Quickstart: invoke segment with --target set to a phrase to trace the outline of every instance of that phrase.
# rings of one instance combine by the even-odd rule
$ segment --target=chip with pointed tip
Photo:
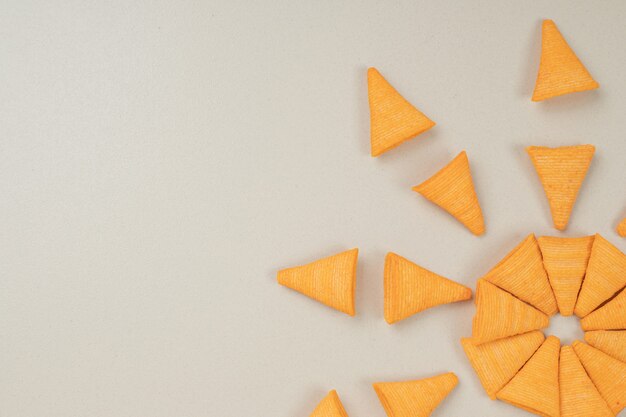
[[[328,394],[317,406],[310,416],[311,417],[348,417],[348,416],[342,404],[336,391],[332,389]]]

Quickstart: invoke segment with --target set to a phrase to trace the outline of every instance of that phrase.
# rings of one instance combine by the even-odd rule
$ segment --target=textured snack
[[[547,327],[549,323],[549,319],[547,315],[520,300],[503,290],[482,279],[477,282],[476,297],[476,314],[473,320],[472,329],[472,341],[477,345]]]
[[[626,218],[625,218],[618,224],[617,229],[618,234],[622,237],[626,237]]]
[[[348,416],[335,390],[332,390],[318,405],[310,416],[311,417],[348,417]]]
[[[593,236],[574,238],[550,237],[545,236],[537,238],[543,259],[543,263],[558,305],[560,314],[564,316],[572,315],[588,263],[594,238]]]
[[[293,267],[279,271],[277,275],[278,283],[297,291],[328,306],[352,316],[355,314],[355,304],[354,299],[356,283],[356,273],[358,249],[354,249],[324,258],[302,266]]]
[[[464,150],[447,165],[430,178],[421,184],[412,188],[419,193],[448,212],[476,235],[484,234],[485,228],[483,216],[475,190],[472,178],[467,154]]]
[[[496,400],[496,395],[517,373],[544,341],[544,334],[540,331],[534,331],[502,339],[476,346],[472,340],[468,338],[461,339],[461,343],[468,358],[486,392],[492,400]]]
[[[560,343],[559,339],[553,336],[549,336],[529,360],[504,388],[497,393],[497,398],[504,401],[538,415],[548,417],[559,417],[560,412],[559,391],[559,363]]]
[[[531,146],[526,149],[529,154],[539,176],[549,203],[555,229],[564,230],[567,225],[580,188],[584,180],[596,148],[592,145],[580,145],[554,148]]]
[[[371,137],[371,155],[375,157],[389,150],[435,126],[435,123],[418,110],[399,94],[375,68],[368,68],[368,97],[370,109]]]
[[[626,286],[626,255],[600,235],[596,234],[592,248],[585,278],[580,291],[574,312],[579,317],[584,317],[590,313],[602,303],[609,299],[617,292]]]
[[[542,255],[535,237],[532,233],[482,278],[488,281],[538,309],[549,316],[555,314],[558,310],[556,301],[542,261]]]
[[[626,329],[626,291],[622,290],[619,294],[604,305],[583,318],[581,321],[582,328],[587,331],[592,330],[615,330]]]
[[[584,336],[585,340],[588,344],[617,359],[623,362],[626,362],[626,331],[615,331],[598,330],[594,331],[587,331]]]
[[[563,346],[561,350],[559,364],[560,417],[613,417],[614,415],[610,408],[597,389],[587,374],[571,346]]]
[[[593,78],[569,46],[552,20],[544,20],[542,27],[542,49],[539,69],[532,100],[539,101],[570,93],[595,89],[600,86]]]
[[[426,309],[443,304],[471,299],[472,293],[471,289],[434,273],[394,253],[388,253],[385,260],[384,281],[384,312],[385,320],[390,324],[394,323]]]
[[[389,417],[428,417],[456,386],[458,383],[458,379],[454,373],[448,373],[425,379],[411,381],[395,382],[385,382],[372,384],[384,409]]]

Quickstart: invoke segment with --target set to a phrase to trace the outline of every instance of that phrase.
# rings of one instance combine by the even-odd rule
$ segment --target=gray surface
[[[286,417],[307,416],[326,391],[337,388],[351,416],[384,417],[370,384],[374,381],[425,377],[451,369],[461,378],[459,387],[433,416],[522,416],[528,414],[486,398],[457,341],[470,333],[472,302],[440,307],[390,327],[383,321],[382,276],[384,253],[392,250],[436,272],[470,285],[528,233],[554,234],[546,200],[523,146],[594,143],[598,150],[565,236],[599,232],[626,249],[613,230],[620,216],[626,215],[624,145],[626,3],[621,1],[463,2],[333,2],[138,1],[134,2],[6,1],[1,1],[0,39],[0,217],[0,415],[9,417],[74,416],[233,416]],[[348,318],[275,284],[275,270],[353,247],[360,247],[356,318]],[[365,74],[367,66],[376,66],[406,97],[439,124],[434,130],[376,160],[369,156],[369,129]],[[538,63],[540,19],[553,18],[602,89],[537,104],[529,102]],[[410,190],[464,148],[468,151],[488,233],[480,239]]]

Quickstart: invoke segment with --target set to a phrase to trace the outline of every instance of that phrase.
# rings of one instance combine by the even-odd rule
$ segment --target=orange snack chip
[[[566,94],[595,89],[599,86],[569,46],[552,20],[544,20],[542,27],[542,49],[539,69],[532,100],[539,101]]]
[[[583,318],[581,320],[581,325],[584,330],[615,330],[626,329],[626,290],[622,290],[619,294],[604,305]]]
[[[358,249],[354,249],[324,258],[302,266],[293,267],[279,271],[277,275],[278,283],[297,291],[328,306],[352,316],[356,313],[354,300],[356,281],[356,273]]]
[[[455,387],[458,383],[458,379],[454,373],[448,373],[425,379],[411,381],[375,383],[373,386],[385,411],[389,417],[428,417]]]
[[[368,68],[368,96],[370,109],[371,131],[371,155],[375,157],[389,150],[435,126],[435,123],[413,106],[396,91],[375,68]]]
[[[548,275],[550,283],[555,295],[560,314],[564,316],[572,315],[588,263],[594,238],[593,236],[575,238],[553,237],[544,236],[537,239],[542,253],[543,263]]]
[[[559,339],[553,336],[549,336],[529,360],[504,388],[497,393],[497,398],[535,414],[547,417],[559,417],[560,410],[559,395],[559,363],[560,343]]]
[[[626,362],[626,330],[622,331],[598,330],[590,331],[585,332],[585,340],[588,344],[617,359],[623,362]]]
[[[560,353],[559,368],[560,406],[560,417],[613,417],[614,415],[612,411],[595,386],[587,374],[571,346],[563,346]]]
[[[336,391],[332,390],[318,405],[310,416],[311,417],[348,417],[348,416],[340,400]]]
[[[527,333],[502,339],[476,346],[472,340],[468,338],[461,339],[461,343],[468,358],[479,378],[482,385],[491,399],[495,400],[497,392],[509,382],[536,351],[545,339],[542,331],[533,331]]]
[[[546,273],[544,267],[541,253],[535,236],[531,234],[515,248],[489,272],[483,278],[536,308],[549,316],[555,314],[558,310],[556,301]]]
[[[554,148],[530,146],[527,150],[539,176],[549,203],[555,228],[559,230],[564,230],[568,224],[569,218],[580,188],[584,180],[596,148],[592,145],[579,145]]]
[[[434,273],[394,253],[388,253],[385,260],[384,283],[384,300],[385,306],[384,310],[385,320],[390,324],[394,323],[426,309],[439,305],[470,299],[472,294],[471,289]]]
[[[485,229],[483,216],[475,190],[472,178],[467,154],[464,150],[447,165],[429,179],[412,189],[448,212],[469,229],[474,235],[480,235],[484,233]]]
[[[626,218],[625,218],[618,224],[617,229],[618,234],[622,237],[626,237]]]
[[[595,348],[583,343],[576,341],[573,345],[574,350],[590,378],[604,399],[615,414],[619,413],[626,405],[626,363],[620,361]]]
[[[547,327],[549,323],[549,319],[547,315],[485,280],[481,279],[477,282],[476,297],[476,314],[473,320],[472,331],[472,339],[477,345]]]
[[[583,282],[574,312],[578,317],[584,317],[590,313],[602,303],[610,298],[617,292],[626,286],[626,255],[597,233],[594,240],[585,278]]]

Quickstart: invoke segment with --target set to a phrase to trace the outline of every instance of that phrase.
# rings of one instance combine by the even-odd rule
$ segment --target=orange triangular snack
[[[448,373],[437,376],[420,380],[397,382],[390,382],[378,383],[372,384],[384,409],[389,417],[429,417],[433,411],[454,388],[458,383],[458,379],[454,373]]]
[[[588,263],[594,238],[590,236],[577,238],[545,237],[537,238],[543,259],[543,263],[548,275],[550,283],[555,295],[560,314],[564,316],[572,315]]]
[[[563,346],[561,349],[559,365],[560,407],[560,417],[614,417],[613,413],[587,374],[571,346]]]
[[[587,331],[585,334],[585,340],[588,344],[617,359],[623,362],[626,362],[626,331],[619,331],[598,330],[594,331]]]
[[[353,249],[301,266],[293,267],[279,271],[277,277],[279,284],[286,286],[312,298],[328,306],[350,315],[355,316],[355,305],[354,300],[356,281],[356,272],[358,249]]]
[[[604,305],[583,318],[581,321],[581,325],[584,330],[619,330],[626,329],[626,290],[622,290],[619,294]]]
[[[399,94],[384,78],[375,68],[368,68],[368,94],[370,110],[371,128],[371,156],[377,156],[424,132],[433,127],[435,123],[418,110]]]
[[[535,236],[531,234],[508,254],[489,272],[483,278],[536,308],[549,316],[557,313],[557,304],[544,267],[540,250]]]
[[[610,356],[595,348],[575,340],[573,347],[582,364],[590,378],[604,399],[615,414],[619,413],[626,405],[626,363],[620,361]]]
[[[318,405],[310,416],[311,417],[348,417],[348,416],[340,400],[336,391],[332,390]]]
[[[626,286],[626,255],[597,233],[594,240],[585,278],[582,285],[575,309],[575,314],[580,317],[584,317],[590,313],[602,303],[607,300],[620,290]]]
[[[477,284],[476,295],[476,314],[473,320],[472,339],[476,345],[507,337],[547,327],[549,323],[549,319],[547,315],[511,295],[507,292],[480,278]]]
[[[595,151],[595,147],[591,145],[579,145],[554,148],[530,146],[527,150],[539,176],[549,203],[555,228],[559,230],[564,230],[568,223],[571,212]]]
[[[545,339],[542,331],[533,331],[527,333],[502,339],[476,346],[472,340],[468,338],[461,339],[461,343],[468,358],[488,395],[492,399],[496,399],[497,392],[509,382],[535,352]]]
[[[485,229],[482,213],[474,187],[467,155],[464,150],[447,165],[433,176],[418,186],[413,187],[413,190],[419,193],[448,212],[467,227],[474,235],[480,235],[484,233]]]
[[[385,320],[390,324],[394,323],[426,309],[439,305],[470,299],[472,294],[471,289],[427,270],[394,253],[388,253],[385,260],[384,283],[384,299],[385,305],[384,310]]]
[[[539,69],[532,101],[540,101],[565,94],[598,88],[599,84],[595,81],[569,46],[552,20],[544,20],[542,28],[542,49]]]
[[[559,363],[560,343],[559,339],[553,336],[549,336],[529,360],[505,387],[497,393],[497,398],[530,412],[544,417],[559,417],[560,410],[559,395]]]
[[[625,218],[618,224],[617,229],[618,234],[622,237],[626,237],[626,218]]]

